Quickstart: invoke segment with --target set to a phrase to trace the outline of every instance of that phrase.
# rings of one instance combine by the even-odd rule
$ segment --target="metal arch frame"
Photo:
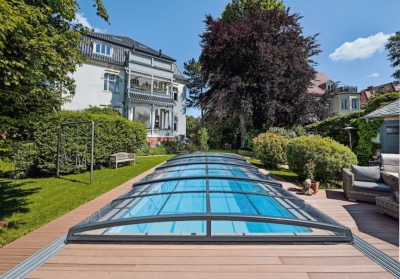
[[[66,239],[67,244],[87,241],[96,242],[108,242],[133,241],[165,241],[184,241],[189,239],[185,236],[158,236],[154,237],[150,236],[115,236],[103,235],[99,236],[95,235],[77,235],[75,234],[93,230],[129,225],[153,223],[181,221],[203,221],[207,222],[206,236],[189,236],[190,241],[206,241],[210,242],[221,241],[247,241],[250,239],[261,242],[272,241],[287,241],[291,242],[300,240],[307,242],[318,240],[320,241],[345,242],[353,243],[353,237],[350,229],[340,225],[319,223],[314,221],[284,218],[279,217],[224,214],[196,214],[182,215],[170,214],[172,215],[154,216],[127,218],[105,221],[92,224],[83,224],[72,227],[68,232]],[[255,237],[249,236],[214,236],[211,232],[211,228],[208,227],[211,221],[238,221],[251,222],[268,223],[298,226],[302,227],[326,230],[331,232],[345,234],[341,237],[337,235],[331,236],[305,236],[297,235],[275,236],[267,235]]]
[[[205,155],[198,154],[188,155],[177,156],[167,160],[167,162],[174,161],[182,159],[197,158],[220,158],[231,159],[239,161],[243,161],[246,162],[242,157],[238,156],[228,156],[220,154],[221,155],[207,155],[207,153],[205,153]],[[209,154],[214,154],[212,153],[211,153]]]
[[[176,177],[162,178],[149,180],[145,181],[141,181],[133,184],[132,188],[139,186],[153,183],[157,183],[170,181],[181,180],[187,180],[200,179],[204,180],[209,179],[230,180],[234,180],[247,181],[263,183],[270,184],[274,184],[269,186],[277,186],[281,188],[283,188],[281,183],[262,179],[251,178],[247,177],[239,177],[223,176],[211,175],[207,175],[205,176],[196,176]]]
[[[168,170],[162,171],[163,169],[158,170],[158,167],[157,169],[154,173],[154,174],[158,174],[168,172],[178,171],[197,170],[209,169],[214,170],[221,170],[236,171],[229,168],[225,169],[220,169],[209,167],[210,166],[208,165],[213,166],[218,164],[210,164],[206,162],[204,163],[198,163],[198,165],[203,165],[206,167],[198,167],[196,168],[184,169]],[[259,174],[263,176],[267,177],[266,175],[260,172],[255,168],[251,167],[250,168],[245,166],[237,166],[244,168],[243,172],[247,172],[253,174]],[[166,168],[172,168],[175,166],[169,166]],[[226,164],[221,164],[221,163],[217,165],[228,165]],[[182,165],[179,165],[175,167],[178,167]],[[185,164],[185,166],[187,165],[189,164]],[[194,165],[196,164],[192,164],[190,165]]]
[[[161,192],[153,193],[141,194],[133,196],[126,196],[119,198],[115,199],[110,203],[114,203],[114,202],[126,200],[139,198],[152,196],[163,195],[184,194],[198,193],[202,193],[206,194],[207,190],[191,190],[189,191],[175,191]],[[284,196],[254,192],[229,191],[221,190],[209,190],[209,193],[220,193],[233,194],[254,195],[268,197],[280,198],[284,199],[295,200],[300,202],[305,203],[305,201],[301,200],[296,197]]]
[[[163,165],[155,169],[156,171],[159,170],[170,167],[181,166],[191,165],[200,164],[215,164],[222,165],[220,164],[226,165],[241,166],[249,169],[253,169],[258,170],[258,168],[252,165],[247,163],[246,164],[245,160],[243,164],[228,162],[190,162],[182,163],[170,164],[166,163]]]

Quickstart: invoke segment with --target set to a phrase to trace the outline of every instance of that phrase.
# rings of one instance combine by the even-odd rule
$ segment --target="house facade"
[[[64,105],[62,109],[73,110],[78,110],[87,108],[91,106],[108,107],[120,112],[126,119],[143,123],[148,129],[148,142],[153,145],[162,140],[170,140],[177,136],[186,134],[185,100],[186,81],[176,64],[176,60],[164,54],[127,37],[96,33],[89,33],[80,44],[83,54],[90,60],[78,68],[73,75],[76,82],[76,93],[72,100]]]
[[[329,106],[330,111],[332,114],[343,115],[352,112],[360,110],[360,93],[357,92],[357,87],[353,86],[338,85],[338,84],[330,79],[326,74],[322,72],[318,72],[315,77],[315,79],[311,81],[309,88],[307,89],[307,93],[317,95],[321,95],[329,93],[333,93],[331,99],[330,97]]]
[[[331,98],[330,103],[330,111],[335,114],[342,115],[356,111],[360,110],[360,93],[357,92],[357,87],[353,86],[340,86],[336,88],[336,94]]]

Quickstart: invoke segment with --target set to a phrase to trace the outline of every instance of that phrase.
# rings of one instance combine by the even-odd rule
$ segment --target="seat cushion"
[[[383,183],[375,182],[357,181],[355,179],[353,186],[354,190],[374,191],[379,192],[392,192],[392,188]]]
[[[358,166],[352,165],[352,172],[354,175],[354,180],[358,181],[375,182],[379,183],[382,182],[381,176],[380,173],[380,167],[378,166],[372,166],[368,167]]]

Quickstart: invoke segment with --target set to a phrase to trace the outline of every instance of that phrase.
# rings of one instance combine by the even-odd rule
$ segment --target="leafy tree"
[[[396,79],[400,81],[400,31],[397,31],[395,34],[388,39],[388,42],[385,47],[388,51],[388,60],[392,62],[391,66],[395,68],[397,67],[397,71],[396,69],[392,76]]]
[[[266,127],[275,126],[289,126],[306,123],[309,119],[308,114],[310,109],[317,108],[317,102],[313,97],[306,93],[308,85],[315,75],[313,67],[314,63],[311,57],[319,53],[318,46],[315,41],[316,35],[307,37],[303,36],[299,21],[301,17],[297,14],[290,15],[288,10],[278,9],[251,11],[249,15],[243,18],[226,20],[215,20],[210,16],[205,17],[206,30],[201,36],[202,53],[200,59],[206,79],[209,80],[209,89],[204,95],[203,102],[206,110],[217,115],[221,118],[231,115],[237,115],[241,131],[241,147],[245,148],[248,122],[252,122],[253,128],[261,130],[264,123]]]
[[[198,141],[196,135],[197,135],[199,130],[201,127],[201,123],[199,118],[196,118],[192,116],[186,116],[186,133],[189,138],[194,142],[192,143],[197,143]]]
[[[282,1],[272,0],[233,0],[232,3],[229,3],[222,14],[222,19],[225,20],[237,19],[241,18],[245,18],[251,14],[256,11],[266,11],[274,9],[278,9],[283,10],[284,6]]]
[[[199,131],[199,138],[200,150],[204,152],[207,151],[208,151],[208,146],[207,142],[208,140],[208,136],[207,129],[205,127],[201,127]]]
[[[200,108],[201,112],[201,120],[203,117],[203,110],[201,104],[202,97],[206,87],[207,82],[206,81],[203,74],[200,62],[193,58],[187,62],[188,63],[184,62],[184,73],[188,78],[187,87],[189,90],[189,95],[186,101],[187,106],[193,108]]]
[[[0,113],[3,117],[1,127],[5,126],[4,122],[12,122],[14,126],[29,128],[44,114],[59,108],[65,100],[61,96],[72,96],[75,92],[75,86],[74,81],[70,74],[75,71],[77,65],[81,64],[84,59],[78,46],[82,35],[89,30],[78,23],[74,23],[79,6],[77,0],[62,1],[0,0],[0,77]],[[99,16],[108,22],[108,16],[101,0],[92,0]]]

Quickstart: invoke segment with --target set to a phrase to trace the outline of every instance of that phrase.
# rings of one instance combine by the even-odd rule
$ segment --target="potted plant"
[[[305,170],[307,178],[307,179],[311,181],[310,189],[311,188],[314,192],[315,195],[318,191],[318,187],[319,189],[320,182],[316,181],[314,181],[315,173],[315,163],[311,160],[309,160],[305,165]]]

